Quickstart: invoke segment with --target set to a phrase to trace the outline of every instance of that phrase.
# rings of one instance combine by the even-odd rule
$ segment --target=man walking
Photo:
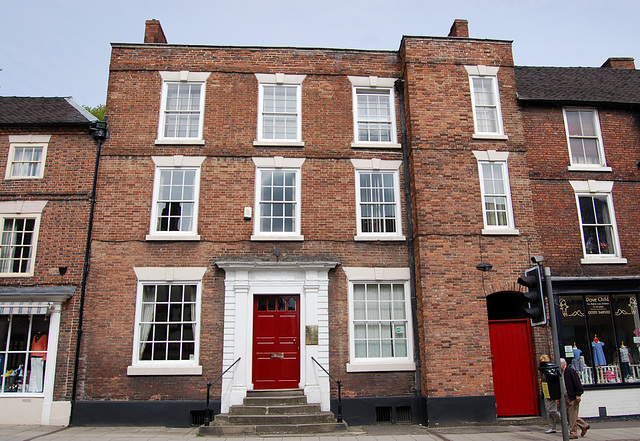
[[[579,412],[579,405],[581,400],[581,396],[584,391],[581,382],[577,373],[572,367],[568,366],[565,359],[561,357],[561,367],[563,374],[565,393],[565,399],[567,406],[567,412],[570,426],[569,433],[569,439],[578,439],[577,428],[580,427],[581,431],[581,436],[585,436],[586,432],[590,427],[587,423],[578,416]]]

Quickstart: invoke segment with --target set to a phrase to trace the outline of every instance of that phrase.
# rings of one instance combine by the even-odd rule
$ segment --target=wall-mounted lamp
[[[68,267],[64,266],[65,267],[59,267],[58,270],[60,275],[63,276],[67,273]]]
[[[492,269],[493,267],[493,265],[489,263],[480,263],[476,265],[476,269],[480,270],[481,271],[486,272]]]

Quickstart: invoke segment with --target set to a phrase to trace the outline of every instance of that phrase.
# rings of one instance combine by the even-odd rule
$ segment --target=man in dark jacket
[[[569,433],[569,439],[578,439],[577,428],[580,427],[581,431],[581,436],[585,436],[586,432],[590,427],[587,423],[578,416],[579,412],[579,405],[581,400],[581,396],[584,391],[581,382],[577,373],[573,368],[567,365],[566,361],[563,357],[561,360],[561,367],[563,374],[565,393],[565,398],[567,406],[567,412],[570,426]]]

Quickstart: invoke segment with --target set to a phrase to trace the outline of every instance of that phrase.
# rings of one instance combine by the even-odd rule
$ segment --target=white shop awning
[[[29,315],[33,314],[36,315],[43,315],[48,314],[53,304],[52,302],[44,301],[25,301],[21,302],[0,302],[0,315],[18,314]]]

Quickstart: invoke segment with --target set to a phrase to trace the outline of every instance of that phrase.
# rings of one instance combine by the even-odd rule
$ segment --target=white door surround
[[[318,327],[318,344],[302,344],[300,350],[300,388],[304,390],[309,402],[320,403],[322,410],[330,410],[330,386],[328,376],[310,358],[314,357],[324,368],[329,369],[329,345],[328,272],[340,264],[337,262],[322,261],[302,262],[244,262],[220,261],[215,264],[225,271],[224,325],[223,348],[223,372],[239,358],[239,362],[225,374],[222,380],[221,413],[227,413],[231,405],[241,404],[248,390],[253,390],[252,377],[253,296],[257,294],[300,294],[300,335],[305,337],[307,327]]]

